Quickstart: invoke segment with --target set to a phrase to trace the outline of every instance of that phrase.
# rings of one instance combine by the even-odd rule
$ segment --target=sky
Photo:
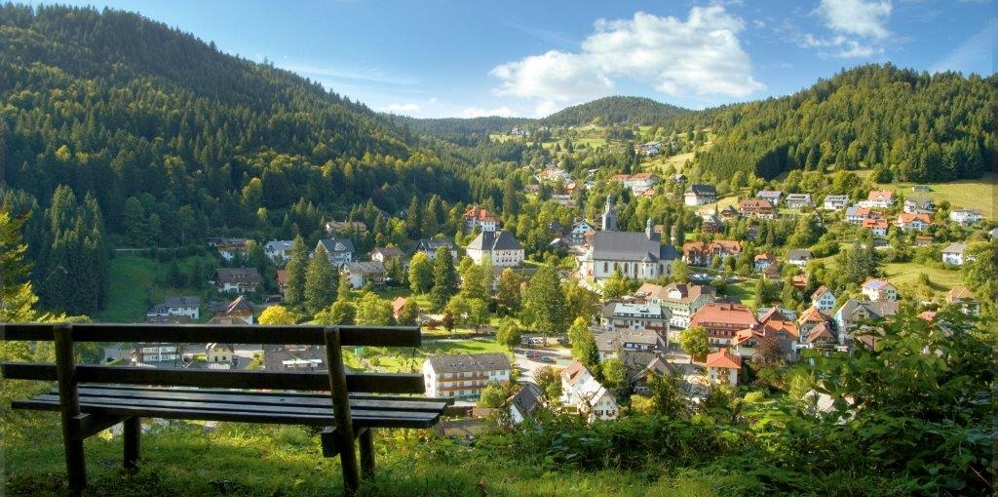
[[[318,82],[331,91],[363,103],[374,110],[418,117],[545,116],[563,108],[611,95],[641,96],[690,109],[789,95],[847,68],[873,63],[888,63],[920,71],[991,75],[998,65],[998,3],[991,0],[726,0],[715,1],[549,0],[292,0],[92,0],[66,3],[132,11],[215,44],[220,50],[257,62],[268,62]]]

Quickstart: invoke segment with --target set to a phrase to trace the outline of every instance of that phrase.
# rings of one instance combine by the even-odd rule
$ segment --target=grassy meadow
[[[94,317],[95,321],[114,323],[124,323],[143,322],[150,307],[163,301],[168,295],[186,295],[204,297],[207,291],[203,288],[183,287],[170,287],[161,282],[170,263],[132,253],[117,253],[109,262],[109,275],[108,303],[104,312]],[[208,258],[198,256],[177,260],[181,271],[188,272],[192,263]]]

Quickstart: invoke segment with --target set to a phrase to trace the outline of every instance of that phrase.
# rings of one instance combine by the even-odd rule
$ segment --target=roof
[[[976,301],[977,299],[969,289],[963,286],[956,286],[948,293],[946,298],[948,302],[953,303],[961,301]]]
[[[775,208],[773,202],[765,198],[752,198],[750,199],[745,199],[739,202],[739,209],[744,210],[774,210]]]
[[[822,285],[812,294],[811,299],[812,301],[817,300],[823,297],[826,293],[830,293],[831,291],[826,285]]]
[[[808,249],[790,249],[788,256],[789,260],[808,260],[814,258],[812,251]]]
[[[283,286],[288,283],[288,270],[284,269],[278,269],[276,272],[276,279],[279,285]]]
[[[837,316],[841,314],[851,316],[858,309],[862,307],[872,316],[878,318],[882,318],[896,314],[899,309],[899,303],[890,301],[865,301],[850,299],[840,307],[836,314]]]
[[[760,322],[765,323],[772,321],[789,321],[791,317],[795,317],[795,312],[793,316],[787,315],[793,312],[789,310],[784,310],[777,306],[775,306],[762,313],[760,317],[758,318]]]
[[[774,261],[776,260],[774,256],[766,252],[757,255],[753,258],[755,262],[768,261]]]
[[[200,299],[198,297],[190,296],[169,296],[164,300],[164,305],[168,307],[200,307],[201,303]]]
[[[402,257],[403,253],[399,248],[395,247],[375,247],[371,252],[372,255],[376,254],[380,254],[386,258],[393,258]]]
[[[478,206],[473,206],[464,213],[464,218],[469,220],[494,222],[498,220],[498,217],[486,209]]]
[[[788,194],[786,198],[787,201],[811,201],[811,194],[807,193],[795,193],[793,194]]]
[[[944,254],[950,253],[951,254],[963,254],[967,248],[968,244],[961,242],[954,242],[943,249],[942,252]]]
[[[239,296],[228,304],[226,308],[223,312],[224,315],[243,315],[247,313],[252,314],[253,311],[251,305],[245,300],[243,296]]]
[[[393,300],[392,302],[393,314],[399,314],[402,308],[406,304],[406,299],[400,296]]]
[[[829,194],[824,199],[825,202],[848,202],[848,195],[842,194]]]
[[[603,231],[595,233],[593,242],[592,257],[595,260],[641,261],[649,255],[651,260],[673,260],[677,257],[674,247],[670,245],[663,245],[656,239],[651,239],[643,232],[628,232]]]
[[[674,371],[675,367],[660,356],[656,355],[645,367],[630,377],[630,381],[633,382],[644,378],[653,373],[660,376],[664,376],[670,374]]]
[[[756,197],[764,199],[771,199],[773,198],[778,199],[783,196],[783,192],[775,190],[762,190],[757,193]]]
[[[512,366],[508,357],[503,353],[484,353],[482,354],[456,354],[434,355],[427,358],[435,373],[478,372],[501,370],[510,370]]]
[[[871,190],[868,196],[868,200],[872,201],[881,199],[886,200],[891,200],[893,197],[893,192],[886,190]]]
[[[713,185],[701,184],[692,184],[688,192],[698,196],[716,196],[716,190]]]
[[[615,303],[613,309],[613,316],[639,317],[656,318],[665,318],[662,307],[657,304],[620,303]]]
[[[879,290],[887,288],[889,286],[893,286],[888,280],[882,279],[871,279],[862,284],[862,288],[865,289]]]
[[[420,239],[416,246],[416,251],[435,252],[439,247],[443,246],[453,251],[455,247],[453,240],[449,239]]]
[[[663,299],[667,297],[666,287],[657,284],[645,282],[633,293],[636,298],[642,298],[648,300],[659,299]]]
[[[708,354],[705,365],[707,369],[716,368],[741,369],[741,357],[731,353],[726,350]]]
[[[870,215],[871,209],[867,207],[860,207],[855,206],[851,207],[848,207],[846,211],[846,217],[853,216],[863,216],[865,217]]]
[[[215,270],[218,283],[235,283],[258,284],[262,281],[262,277],[256,268],[218,268]]]
[[[874,219],[868,218],[863,220],[862,227],[866,229],[877,228],[888,228],[890,223],[885,219]]]
[[[898,222],[902,224],[907,224],[911,223],[915,221],[920,221],[926,224],[930,224],[932,223],[931,219],[929,215],[924,213],[900,213],[898,218]]]
[[[467,250],[499,251],[497,250],[523,250],[522,246],[511,232],[504,230],[490,232],[482,232],[467,246]]]
[[[268,241],[265,245],[265,251],[269,252],[284,251],[290,251],[292,248],[294,243],[293,240],[274,240]]]
[[[322,245],[328,254],[348,252],[354,252],[355,250],[352,240],[345,238],[331,238],[327,239],[321,239],[318,243]]]
[[[691,316],[690,327],[701,326],[711,323],[721,323],[738,325],[741,329],[758,323],[754,314],[747,305],[728,303],[708,303]]]
[[[802,312],[798,320],[798,323],[803,323],[807,322],[812,323],[819,323],[828,321],[829,317],[823,313],[817,308],[812,306]]]
[[[541,403],[542,396],[540,387],[532,383],[524,383],[517,393],[512,396],[507,400],[509,404],[518,408],[521,413],[528,414],[534,411]]]
[[[348,272],[352,274],[382,274],[386,272],[385,266],[380,262],[375,261],[373,262],[354,262],[346,263],[342,266],[341,271]]]
[[[572,359],[574,360],[564,369],[560,373],[561,379],[569,385],[573,385],[575,383],[581,378],[585,376],[591,376],[586,367],[576,359]]]
[[[835,336],[825,321],[812,328],[808,333],[807,338],[808,343],[814,343],[820,339],[829,340],[834,340]]]

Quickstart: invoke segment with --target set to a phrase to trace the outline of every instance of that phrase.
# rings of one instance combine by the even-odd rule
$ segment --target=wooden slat
[[[80,365],[75,368],[77,380],[82,383],[124,383],[142,385],[166,385],[191,387],[329,391],[328,375],[324,372],[293,373],[260,371],[224,371]],[[425,388],[422,376],[418,374],[386,373],[356,373],[346,375],[348,390],[352,392],[395,393],[423,393]],[[5,379],[56,380],[56,369],[55,365],[32,363],[1,363],[0,371]]]
[[[332,412],[324,409],[295,410],[289,411],[258,409],[223,409],[203,403],[195,403],[183,404],[169,401],[159,402],[148,401],[123,403],[117,400],[100,401],[93,399],[84,399],[80,406],[85,413],[112,416],[133,416],[172,419],[193,419],[200,420],[257,423],[292,424],[318,426],[330,426],[334,421]],[[440,417],[439,413],[419,412],[358,410],[352,413],[354,424],[359,427],[414,428],[428,428],[436,424]],[[49,395],[44,395],[27,400],[12,401],[11,407],[18,409],[43,410],[55,411],[59,410],[58,397]]]
[[[324,345],[323,333],[324,327],[299,325],[247,325],[243,326],[134,324],[82,323],[72,325],[74,342],[152,342],[185,343],[282,344]],[[341,346],[372,346],[417,347],[421,345],[420,327],[406,326],[389,327],[385,326],[340,326]],[[0,323],[0,340],[53,341],[53,325]]]
[[[179,389],[169,389],[133,387],[81,386],[79,392],[84,398],[93,397],[110,397],[124,399],[134,398],[139,399],[194,401],[225,404],[317,407],[332,408],[331,399],[328,393],[301,395],[289,395],[277,393],[223,390]],[[440,411],[447,406],[445,402],[428,400],[418,397],[403,398],[399,397],[388,398],[378,397],[356,398],[350,397],[350,404],[353,410],[364,409],[414,411]]]

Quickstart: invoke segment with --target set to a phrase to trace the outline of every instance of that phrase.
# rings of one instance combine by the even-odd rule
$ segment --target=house
[[[740,201],[738,205],[738,209],[741,216],[749,217],[753,217],[761,219],[774,219],[778,217],[778,211],[772,201],[766,199],[754,198]]]
[[[348,238],[329,238],[319,240],[316,250],[321,246],[325,249],[330,263],[337,268],[346,263],[352,262],[355,249],[352,240]]]
[[[703,215],[703,219],[700,226],[702,232],[708,234],[717,233],[723,230],[724,224],[718,215],[712,214]]]
[[[830,351],[839,343],[836,335],[828,322],[822,322],[813,327],[807,335],[802,335],[803,348],[806,348],[825,351]]]
[[[928,235],[920,235],[915,237],[914,244],[917,247],[927,246],[933,244],[934,240],[932,236]]]
[[[765,281],[779,281],[781,277],[782,270],[778,264],[771,264],[763,269],[760,273]]]
[[[205,347],[205,355],[206,361],[209,365],[214,364],[223,364],[231,366],[233,363],[235,357],[234,352],[234,347],[232,344],[212,343],[208,343]]]
[[[711,385],[722,385],[737,386],[739,373],[741,369],[742,361],[741,357],[731,353],[726,350],[723,350],[708,354],[705,365],[708,379]]]
[[[395,260],[402,261],[404,258],[403,252],[397,247],[375,247],[369,254],[370,260],[381,263],[388,266],[391,261]]]
[[[708,303],[691,316],[689,327],[705,327],[708,331],[708,338],[712,347],[721,348],[730,346],[735,334],[739,331],[759,324],[754,313],[746,305],[729,303]]]
[[[618,303],[610,302],[605,305],[602,316],[602,324],[606,330],[648,330],[659,333],[665,336],[669,328],[670,316],[669,310],[659,304],[643,303]]]
[[[594,378],[587,368],[577,360],[574,361],[560,373],[562,385],[562,403],[566,405],[575,406],[579,412],[588,414],[590,421],[597,420],[607,420],[616,419],[619,409],[614,396]]]
[[[729,221],[738,219],[740,216],[738,209],[733,205],[729,205],[720,210],[719,215],[722,221]]]
[[[582,246],[585,242],[585,238],[587,234],[595,233],[596,231],[594,226],[584,220],[578,220],[572,224],[573,226],[569,236],[572,246]]]
[[[665,350],[666,346],[663,337],[653,330],[637,329],[629,329],[625,328],[621,329],[611,330],[596,335],[595,340],[601,362],[614,358],[619,358],[622,353],[635,352],[649,352],[658,353]]]
[[[657,142],[650,142],[636,146],[636,152],[640,152],[646,156],[650,156],[659,155],[661,147],[661,143]]]
[[[849,331],[855,328],[863,321],[877,321],[886,319],[896,314],[899,309],[899,304],[895,301],[863,301],[850,299],[843,304],[834,315],[834,319],[839,335],[839,343],[844,345]]]
[[[325,223],[324,227],[327,233],[331,236],[342,233],[354,233],[361,234],[366,232],[368,228],[366,224],[362,221],[332,221]]]
[[[313,345],[272,345],[266,344],[263,349],[264,363],[264,369],[272,372],[287,371],[323,371],[327,369],[325,364],[326,356],[324,347]]]
[[[622,182],[625,187],[632,191],[635,195],[643,193],[648,190],[653,188],[660,180],[658,176],[653,173],[646,172],[642,172],[631,175],[625,174],[619,174],[612,177],[610,181]]]
[[[713,203],[717,201],[717,195],[715,187],[711,185],[701,184],[692,184],[684,195],[684,203],[688,206],[698,206]]]
[[[912,186],[912,192],[917,193],[928,193],[932,190],[931,189],[928,185],[916,185]]]
[[[861,228],[872,231],[875,236],[886,237],[889,229],[889,222],[885,219],[868,218],[862,221]]]
[[[840,210],[847,207],[849,202],[849,198],[848,195],[828,195],[824,198],[823,207],[824,210]]]
[[[246,257],[248,253],[247,239],[243,238],[210,238],[208,242],[209,246],[214,247],[225,261],[232,262],[236,256]]]
[[[279,291],[282,295],[285,294],[286,289],[288,282],[289,274],[286,269],[278,269],[276,272],[276,279]]]
[[[483,207],[473,206],[463,214],[466,230],[470,232],[477,228],[482,232],[492,232],[498,229],[500,224],[500,218]]]
[[[934,210],[934,204],[932,199],[927,197],[907,197],[903,203],[903,212],[910,214],[924,213],[931,214]]]
[[[957,265],[962,265],[965,261],[965,253],[968,246],[967,243],[961,242],[956,242],[949,245],[942,250],[942,262]]]
[[[813,207],[813,203],[811,194],[802,194],[798,193],[796,194],[791,194],[787,195],[785,203],[786,207],[794,209],[800,209]]]
[[[972,225],[982,220],[982,216],[980,212],[976,210],[963,208],[965,209],[955,209],[950,212],[949,217],[951,221],[965,225]]]
[[[285,262],[290,258],[290,253],[294,244],[293,240],[271,240],[266,243],[264,247],[264,253],[270,260],[278,264]]]
[[[868,199],[864,202],[866,207],[889,208],[893,205],[893,192],[885,190],[871,190],[868,195]]]
[[[757,271],[761,271],[777,262],[776,257],[766,252],[756,255],[754,258],[754,269]]]
[[[869,207],[854,206],[846,209],[846,213],[845,218],[848,223],[855,224],[862,224],[866,220],[876,217],[872,213]]]
[[[523,383],[517,392],[506,401],[509,411],[510,420],[514,425],[518,425],[529,419],[538,408],[542,406],[542,393],[540,387],[532,383]]]
[[[980,302],[969,289],[963,286],[956,286],[947,294],[946,301],[950,304],[959,306],[964,314],[974,316],[979,316],[980,312]]]
[[[738,356],[750,359],[757,355],[760,347],[765,341],[771,344],[780,356],[789,356],[796,350],[799,336],[796,326],[790,321],[772,320],[766,323],[741,330],[736,333],[732,343],[734,349]]]
[[[181,317],[189,318],[191,321],[198,320],[200,316],[200,307],[201,303],[199,297],[185,296],[170,296],[165,299],[164,303],[153,307],[146,313],[147,322],[158,318]]]
[[[384,265],[380,262],[373,261],[371,262],[351,262],[343,264],[340,269],[340,276],[350,282],[351,285],[355,290],[369,284],[377,286],[383,285],[385,281],[386,269]]]
[[[659,355],[655,355],[646,366],[629,377],[629,383],[634,393],[645,395],[651,394],[652,390],[649,380],[652,375],[660,377],[671,375],[676,369],[674,366]]]
[[[217,268],[214,273],[211,283],[215,285],[220,292],[227,293],[251,293],[256,291],[262,282],[262,277],[256,268]]]
[[[641,279],[656,279],[668,275],[671,270],[671,263],[677,258],[673,245],[661,245],[659,234],[654,232],[650,217],[646,223],[645,233],[635,232],[601,231],[594,234],[592,244],[581,259],[581,276],[591,277],[600,282],[612,276],[617,269],[625,277]]]
[[[220,302],[220,307],[213,307],[217,310],[213,320],[208,322],[211,324],[228,324],[233,325],[254,324],[254,310],[250,302],[242,296],[239,296],[230,302]]]
[[[685,184],[688,180],[687,176],[681,173],[676,173],[673,178],[676,183],[681,184]]]
[[[922,213],[911,214],[907,213],[899,213],[896,225],[903,230],[915,230],[921,232],[925,231],[927,227],[932,225],[931,217],[928,214]]]
[[[483,354],[451,354],[430,356],[423,363],[422,369],[425,385],[425,392],[428,397],[451,397],[461,399],[476,399],[488,383],[495,382],[509,381],[512,368],[508,355],[501,353],[485,353]]]
[[[883,279],[871,279],[863,283],[861,291],[865,295],[872,301],[888,301],[892,302],[898,300],[898,293],[896,287],[887,280]]]
[[[778,206],[783,196],[783,192],[774,190],[761,190],[756,194],[756,198],[760,199],[767,200],[774,206]]]
[[[728,257],[732,257],[736,258],[740,256],[742,249],[740,242],[732,240],[718,240],[711,242],[688,242],[683,245],[682,250],[682,257],[683,261],[692,266],[705,266],[709,265],[715,256],[723,259]]]
[[[810,261],[814,258],[812,251],[807,249],[791,249],[788,254],[788,263],[804,269]]]
[[[392,303],[393,316],[397,321],[400,318],[402,309],[407,301],[405,298],[400,296],[393,300]]]
[[[494,267],[498,268],[513,267],[517,266],[523,262],[525,256],[525,252],[522,246],[511,232],[503,230],[497,231],[482,231],[466,248],[468,256],[478,264],[482,264],[483,260],[489,259]]]
[[[453,259],[456,260],[458,256],[457,246],[452,239],[440,239],[434,238],[432,239],[422,239],[417,242],[414,253],[424,253],[432,261],[436,261],[436,252],[439,247],[447,247],[450,251]]]
[[[820,310],[817,307],[813,306],[803,311],[796,322],[801,344],[806,346],[811,331],[824,324],[829,330],[833,330],[833,321],[831,316],[827,313]]]
[[[837,302],[837,299],[831,290],[822,284],[811,296],[811,300],[812,306],[821,312],[826,313],[830,312],[834,309]]]
[[[644,283],[635,294],[635,298],[641,301],[661,305],[670,315],[669,325],[674,328],[685,329],[689,324],[691,316],[703,306],[714,301],[717,293],[712,286],[690,285],[683,283],[672,283],[664,287],[650,283]]]
[[[182,359],[181,345],[174,343],[154,343],[144,342],[142,343],[133,343],[131,360],[134,365],[151,364],[162,365],[165,363],[171,363],[175,368]]]

